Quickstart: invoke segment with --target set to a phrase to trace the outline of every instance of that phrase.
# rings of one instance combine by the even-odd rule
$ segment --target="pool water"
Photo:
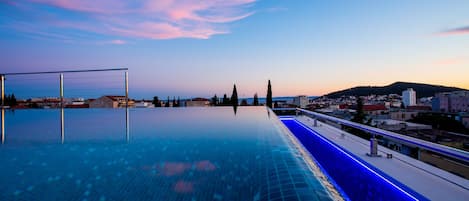
[[[235,113],[232,107],[218,107],[214,108],[183,108],[129,109],[129,133],[126,129],[126,109],[77,109],[65,110],[65,132],[62,137],[60,130],[60,110],[27,110],[5,111],[5,143],[0,146],[0,200],[192,200],[331,200],[331,194],[322,181],[316,178],[314,173],[301,155],[276,116],[264,107],[238,107]]]

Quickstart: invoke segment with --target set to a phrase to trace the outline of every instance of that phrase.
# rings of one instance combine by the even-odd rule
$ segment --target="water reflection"
[[[1,131],[1,140],[2,144],[4,143],[5,139],[5,127],[4,129],[5,123],[4,124],[5,114],[5,110],[2,106],[1,113],[1,129],[0,127]]]
[[[130,137],[129,116],[129,109],[127,106],[126,110],[126,114],[125,112],[126,118],[126,142],[129,143]]]
[[[84,140],[88,141],[115,140],[128,143],[130,140],[130,113],[129,109],[104,110],[100,109],[68,109],[64,108],[54,109],[24,109],[16,110],[5,108],[1,108],[0,138],[3,145],[7,141],[14,144],[19,143],[21,144],[35,142],[50,142],[63,144],[65,143]]]
[[[64,119],[64,109],[62,106],[61,111],[61,118],[60,116],[61,122],[61,142],[63,145],[65,136]]]
[[[236,117],[237,111],[238,106],[237,105],[233,105],[233,110]]]

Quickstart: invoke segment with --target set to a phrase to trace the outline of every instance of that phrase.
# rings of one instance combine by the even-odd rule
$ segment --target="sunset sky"
[[[110,0],[84,0],[78,1],[56,0],[0,0],[0,73],[59,70],[69,70],[125,67],[130,69],[130,97],[147,98],[154,96],[208,97],[225,93],[230,94],[235,82],[240,97],[251,97],[256,92],[265,97],[268,78],[272,81],[274,96],[305,95],[318,95],[359,85],[386,85],[396,81],[404,81],[446,85],[469,89],[469,0],[442,0],[344,1],[284,0],[153,0],[130,1]],[[65,75],[65,96],[88,96],[122,93],[122,72],[93,74]],[[13,92],[21,97],[36,96],[57,96],[57,75],[7,77],[7,92]]]

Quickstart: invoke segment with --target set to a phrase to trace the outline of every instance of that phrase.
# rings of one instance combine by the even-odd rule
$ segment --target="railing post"
[[[64,77],[62,72],[60,75],[60,102],[62,109],[64,106],[64,98],[63,85],[63,81]]]
[[[61,126],[61,142],[63,145],[64,141],[64,98],[63,81],[64,77],[62,72],[60,75],[60,102],[61,118],[60,122]]]
[[[126,109],[129,105],[128,104],[129,100],[128,95],[128,71],[125,71],[125,89],[126,105]]]
[[[130,129],[129,122],[129,106],[128,101],[129,103],[128,90],[128,71],[125,71],[125,88],[126,106],[126,138],[127,143],[129,142],[130,138],[129,134]]]
[[[5,75],[1,74],[3,75],[0,75],[1,79],[0,77],[1,81],[1,105],[3,109],[5,102],[4,98],[5,100],[5,86],[4,88],[5,80]]]

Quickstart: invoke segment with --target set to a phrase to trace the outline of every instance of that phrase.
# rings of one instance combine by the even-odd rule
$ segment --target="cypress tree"
[[[211,104],[214,106],[218,105],[218,98],[216,94],[212,97]]]
[[[269,79],[268,82],[268,87],[267,91],[266,104],[268,107],[272,108],[272,94],[271,83]]]
[[[10,106],[10,95],[7,94],[5,97],[5,101],[4,102],[5,106]]]
[[[257,93],[254,95],[253,104],[254,106],[258,106],[259,104],[258,96]]]
[[[222,105],[226,105],[225,106],[230,104],[230,101],[226,94],[225,93],[222,101]]]
[[[356,105],[357,103],[356,113],[352,120],[350,121],[356,122],[361,124],[365,122],[364,121],[366,116],[364,113],[363,108],[363,101],[361,97],[357,97],[357,100]]]
[[[167,100],[165,104],[165,107],[169,107],[170,105],[169,104],[170,100],[168,95]]]
[[[173,99],[172,104],[173,102],[172,106],[173,104],[173,107],[178,107],[176,102],[176,98],[174,96]]]
[[[177,103],[177,107],[181,107],[180,97],[178,95]]]
[[[238,106],[238,98],[237,91],[235,83],[233,89],[233,90],[231,98],[231,102],[233,106]]]
[[[156,107],[161,107],[161,103],[158,97],[159,96],[154,96],[153,99],[152,104]]]

